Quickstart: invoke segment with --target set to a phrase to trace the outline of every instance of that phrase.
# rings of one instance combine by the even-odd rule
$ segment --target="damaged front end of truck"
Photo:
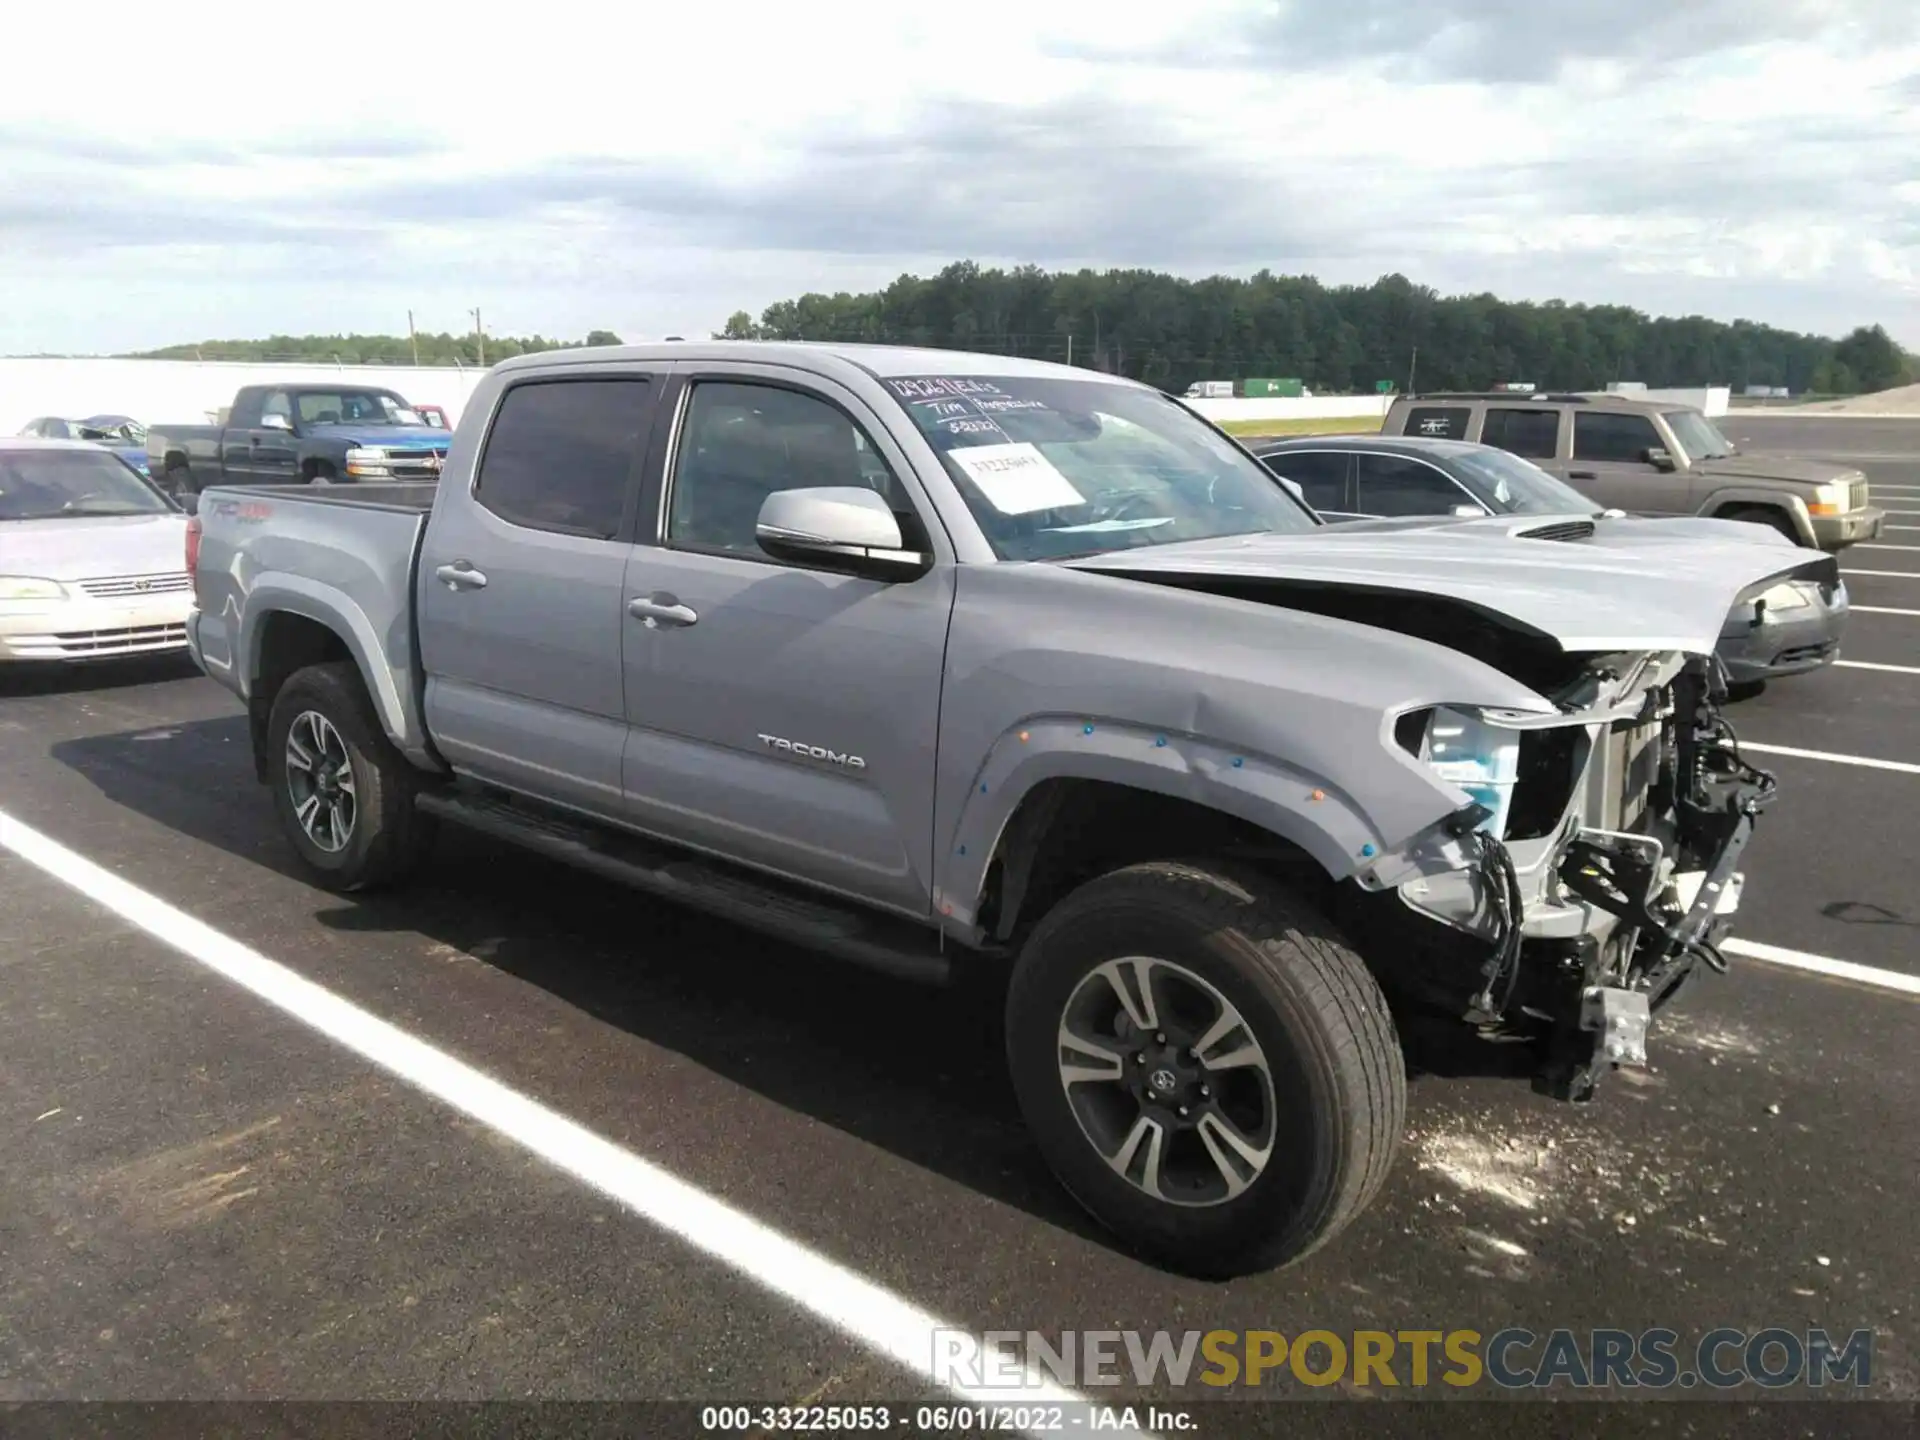
[[[1458,780],[1470,801],[1409,852],[1421,871],[1356,907],[1356,922],[1375,934],[1370,955],[1404,957],[1382,981],[1428,1009],[1446,1009],[1489,1039],[1535,1042],[1541,1087],[1563,1099],[1586,1100],[1608,1068],[1646,1065],[1650,1019],[1699,968],[1726,970],[1719,948],[1742,898],[1741,857],[1775,791],[1775,777],[1747,762],[1719,708],[1726,695],[1725,670],[1711,653],[1593,656],[1579,682],[1558,694],[1553,713],[1441,710],[1409,711],[1394,728],[1401,744],[1430,763],[1466,745],[1483,752],[1467,760],[1498,775],[1490,754],[1510,756],[1510,783]]]
[[[1424,534],[1362,535],[1330,527],[1309,536],[1181,548],[1100,564],[1135,578],[1357,623],[1438,644],[1521,683],[1540,703],[1529,709],[1418,703],[1384,717],[1383,740],[1457,803],[1416,834],[1391,835],[1337,888],[1340,916],[1398,1010],[1446,1019],[1487,1041],[1523,1042],[1540,1087],[1567,1100],[1587,1100],[1611,1067],[1646,1065],[1649,1021],[1699,969],[1725,970],[1720,948],[1742,897],[1741,857],[1775,791],[1775,777],[1747,762],[1722,711],[1728,675],[1713,650],[1730,604],[1754,582],[1826,576],[1834,561],[1786,546],[1685,535],[1652,522],[1491,518]]]

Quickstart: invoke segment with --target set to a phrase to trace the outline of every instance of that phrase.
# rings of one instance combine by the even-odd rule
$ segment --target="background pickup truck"
[[[146,441],[149,472],[177,499],[216,484],[330,484],[376,480],[431,480],[437,478],[449,447],[449,431],[430,425],[395,392],[381,388],[327,385],[242,386],[220,426],[159,424],[148,428]]]
[[[1410,395],[1394,400],[1382,425],[1382,435],[1473,441],[1515,453],[1582,492],[1598,506],[1638,515],[1687,515],[1755,522],[1769,526],[1802,546],[1836,551],[1881,534],[1885,511],[1871,505],[1867,478],[1858,468],[1832,462],[1740,452],[1707,416],[1691,407],[1622,396],[1493,392]]]
[[[818,950],[928,981],[1008,968],[1005,1045],[1014,1089],[1043,1156],[1074,1197],[1129,1244],[1194,1273],[1231,1274],[1304,1256],[1362,1211],[1384,1181],[1404,1122],[1403,1016],[1423,1013],[1536,1060],[1542,1086],[1580,1100],[1612,1064],[1644,1064],[1649,1018],[1715,950],[1740,902],[1739,857],[1774,783],[1738,756],[1711,652],[1734,596],[1766,578],[1827,574],[1835,560],[1750,531],[1718,543],[1629,518],[1487,516],[1436,532],[1359,533],[1321,523],[1233,440],[1150,386],[1032,361],[910,349],[721,342],[577,350],[504,361],[480,381],[452,438],[446,485],[209,489],[189,526],[190,644],[199,666],[246,701],[255,766],[306,873],[337,891],[397,883],[423,858],[433,824],[450,821]]]

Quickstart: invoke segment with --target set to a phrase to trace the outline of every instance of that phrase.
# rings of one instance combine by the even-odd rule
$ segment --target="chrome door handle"
[[[627,612],[635,618],[642,619],[650,629],[662,625],[689,626],[697,622],[697,612],[668,596],[648,597],[631,599]]]
[[[473,568],[470,562],[460,561],[438,567],[435,573],[437,579],[454,591],[484,588],[488,582],[485,574]]]

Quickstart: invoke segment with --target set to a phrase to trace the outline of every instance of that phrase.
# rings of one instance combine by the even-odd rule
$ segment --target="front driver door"
[[[1666,447],[1666,442],[1648,415],[1633,412],[1595,411],[1573,414],[1573,440],[1567,480],[1601,506],[1643,515],[1692,514],[1692,478],[1686,470],[1663,470],[1646,459],[1649,450]]]
[[[626,570],[624,630],[628,740],[623,774],[630,823],[656,834],[916,917],[930,915],[935,742],[954,572],[945,562],[914,580],[885,582],[777,561],[760,549],[753,534],[761,502],[773,491],[798,487],[867,485],[890,498],[909,548],[931,548],[923,502],[899,478],[911,472],[882,425],[857,397],[831,382],[770,367],[738,366],[692,374],[685,383],[673,450],[661,463],[664,496],[649,512]]]

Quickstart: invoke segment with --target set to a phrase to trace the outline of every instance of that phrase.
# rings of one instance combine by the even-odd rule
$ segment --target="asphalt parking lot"
[[[1614,1077],[1591,1107],[1558,1106],[1499,1074],[1420,1073],[1412,1086],[1409,1138],[1382,1200],[1331,1247],[1294,1269],[1219,1286],[1175,1278],[1118,1253],[1057,1189],[1028,1143],[1003,1075],[994,995],[937,995],[821,962],[476,838],[448,836],[423,881],[401,896],[343,900],[295,880],[265,792],[253,782],[238,704],[183,663],[0,680],[0,812],[133,886],[646,1163],[646,1204],[623,1204],[482,1117],[459,1110],[98,903],[103,882],[68,884],[0,849],[0,1136],[0,1399],[630,1399],[853,1403],[936,1395],[872,1341],[885,1295],[971,1330],[1602,1328],[1874,1330],[1874,1392],[1920,1400],[1920,1254],[1910,1218],[1920,1181],[1920,997],[1896,987],[1920,972],[1920,542],[1920,423],[1733,415],[1724,426],[1743,447],[1857,459],[1896,528],[1843,560],[1855,610],[1841,668],[1776,686],[1731,711],[1742,740],[1780,776],[1782,795],[1750,853],[1741,940],[1803,962],[1735,956],[1731,974],[1700,980],[1658,1037],[1653,1071]],[[1292,1433],[1301,1407],[1218,1403],[1201,1406],[1202,1434]],[[866,1283],[859,1324],[834,1326],[800,1298],[845,1275]],[[749,1246],[726,1229],[741,1212],[795,1244]],[[1875,967],[1883,984],[1820,972],[1822,959]]]

